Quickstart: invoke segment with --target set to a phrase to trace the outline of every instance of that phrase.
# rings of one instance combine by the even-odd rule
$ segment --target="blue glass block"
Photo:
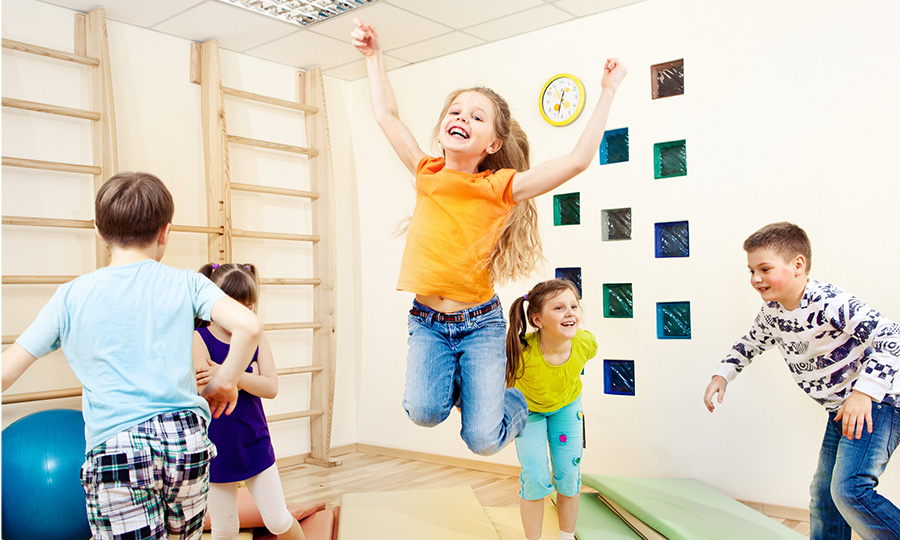
[[[582,297],[582,271],[580,267],[573,267],[569,268],[557,268],[555,272],[555,277],[558,279],[564,279],[573,283],[578,291],[580,297]]]
[[[628,128],[620,128],[622,129],[609,130],[605,131],[599,150],[599,163],[602,165],[629,161],[629,151]]]
[[[554,224],[555,226],[580,224],[580,193],[571,193],[567,194],[554,195]]]
[[[689,228],[687,221],[655,223],[655,254],[656,258],[686,257],[690,256],[689,243]]]
[[[658,179],[684,176],[687,174],[686,161],[686,140],[673,141],[654,144],[654,178]]]
[[[665,303],[657,303],[657,335],[658,339],[691,339],[690,306],[690,302],[667,302]]]
[[[625,240],[630,240],[632,231],[632,215],[631,208],[601,210],[601,216],[603,224],[602,237],[602,241]]]
[[[604,318],[633,318],[633,295],[631,282],[623,284],[603,284]]]
[[[635,395],[634,361],[628,360],[604,360],[604,393],[618,395]]]

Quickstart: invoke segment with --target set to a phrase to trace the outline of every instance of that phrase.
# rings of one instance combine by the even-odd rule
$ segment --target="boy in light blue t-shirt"
[[[233,410],[238,396],[236,382],[252,358],[263,327],[253,312],[229,297],[202,275],[190,270],[178,270],[159,263],[166,250],[175,206],[170,193],[157,177],[144,173],[121,173],[109,179],[99,190],[95,202],[97,232],[110,247],[111,264],[61,286],[25,332],[2,355],[2,387],[5,392],[37,359],[61,347],[71,368],[83,386],[82,410],[86,426],[86,459],[81,471],[89,521],[95,539],[201,538],[205,512],[209,462],[216,453],[205,432],[210,419]],[[193,318],[214,321],[232,333],[230,355],[200,396],[197,392],[192,357]]]

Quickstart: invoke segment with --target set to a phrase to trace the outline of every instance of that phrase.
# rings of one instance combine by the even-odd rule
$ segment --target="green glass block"
[[[673,141],[654,144],[654,177],[657,179],[684,176],[687,174],[686,160],[686,140]]]
[[[666,302],[664,303],[657,303],[657,335],[658,339],[691,339],[690,306],[690,302]]]
[[[575,225],[580,224],[580,193],[576,193],[562,194],[554,196],[554,226],[569,225]]]
[[[631,283],[623,284],[603,284],[604,318],[633,318],[633,296]]]

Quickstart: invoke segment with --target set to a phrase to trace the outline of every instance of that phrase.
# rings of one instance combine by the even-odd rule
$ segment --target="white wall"
[[[189,82],[190,41],[111,21],[108,25],[117,121],[119,169],[154,172],[167,184],[176,202],[175,223],[181,225],[206,225],[205,183],[200,110],[200,87]],[[326,96],[334,154],[337,236],[337,380],[332,445],[344,445],[356,442],[356,335],[358,291],[356,285],[356,215],[352,204],[353,180],[347,99],[350,84],[326,77]],[[3,226],[3,274],[41,274],[74,275],[93,269],[92,232]],[[46,173],[3,167],[3,214],[84,219],[93,219],[92,178],[83,175]],[[3,110],[3,155],[82,163],[91,162],[90,132],[87,122],[50,118],[36,114],[7,109]],[[3,50],[3,96],[90,108],[84,68]],[[30,0],[3,1],[3,37],[69,51],[73,50],[73,11]],[[304,233],[311,231],[310,204],[281,197],[237,193],[233,197],[234,226],[251,230]],[[226,113],[229,133],[304,146],[303,116],[276,108],[227,100]],[[231,147],[232,180],[305,190],[309,187],[305,160],[273,153]],[[224,85],[287,99],[296,99],[296,71],[284,66],[222,50]],[[311,277],[310,247],[304,243],[235,239],[234,260],[255,263],[263,277]],[[312,320],[311,287],[263,287],[259,312],[264,323]],[[3,285],[3,334],[17,334],[24,330],[56,287]],[[37,362],[9,392],[26,392],[78,386],[59,352]],[[311,332],[268,332],[279,368],[310,363]],[[206,237],[174,232],[163,263],[178,267],[197,268],[206,262]],[[308,420],[293,420],[271,424],[276,454],[280,457],[309,452]],[[264,404],[271,415],[308,408],[309,375],[281,377],[279,397]],[[80,408],[80,398],[3,407],[3,427],[27,413],[53,407]]]
[[[584,375],[588,446],[582,464],[586,472],[641,476],[696,477],[736,497],[804,507],[827,414],[795,386],[776,351],[765,354],[729,388],[724,405],[712,416],[701,405],[702,393],[716,364],[752,322],[761,300],[748,286],[742,240],[769,221],[791,220],[806,228],[814,244],[813,278],[836,283],[868,301],[894,320],[900,319],[900,298],[887,284],[900,267],[900,250],[892,239],[896,228],[894,152],[897,144],[900,39],[891,23],[900,17],[900,6],[886,0],[862,3],[765,0],[749,5],[711,0],[652,0],[390,72],[402,115],[425,149],[445,95],[454,88],[485,84],[506,97],[529,136],[535,163],[569,150],[583,127],[589,112],[568,128],[553,128],[542,121],[536,106],[541,85],[553,74],[566,71],[580,76],[593,100],[598,95],[604,58],[617,55],[631,68],[613,107],[608,128],[629,127],[631,161],[590,169],[555,192],[581,192],[581,226],[553,227],[552,193],[538,199],[548,269],[540,275],[499,289],[505,305],[559,267],[582,266],[587,327],[599,337],[601,351]],[[358,186],[361,258],[361,336],[359,442],[475,459],[459,438],[459,414],[430,430],[412,425],[401,408],[406,354],[405,316],[413,295],[394,291],[404,240],[392,238],[391,227],[412,209],[411,177],[394,156],[370,115],[367,80],[353,83],[351,102]],[[656,340],[655,303],[675,300],[691,302],[692,340]],[[653,223],[687,219],[691,226],[689,259],[654,259]],[[668,180],[653,180],[653,143],[686,138],[689,175]],[[685,58],[686,95],[651,101],[650,65]],[[637,391],[633,398],[603,394],[602,359],[634,359]],[[628,320],[603,319],[602,283],[634,284],[635,318]],[[600,242],[600,210],[623,207],[633,208],[633,241]],[[882,493],[900,500],[900,470],[895,464],[882,479]],[[514,450],[508,447],[490,461],[517,464]]]

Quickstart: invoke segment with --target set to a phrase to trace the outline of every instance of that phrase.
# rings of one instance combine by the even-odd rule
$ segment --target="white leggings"
[[[276,535],[283,534],[289,530],[295,520],[287,509],[281,484],[276,465],[269,468],[244,482],[256,504],[265,525],[269,532]],[[237,538],[240,528],[237,499],[238,483],[209,483],[208,510],[211,518],[212,536],[213,540],[233,540]]]

